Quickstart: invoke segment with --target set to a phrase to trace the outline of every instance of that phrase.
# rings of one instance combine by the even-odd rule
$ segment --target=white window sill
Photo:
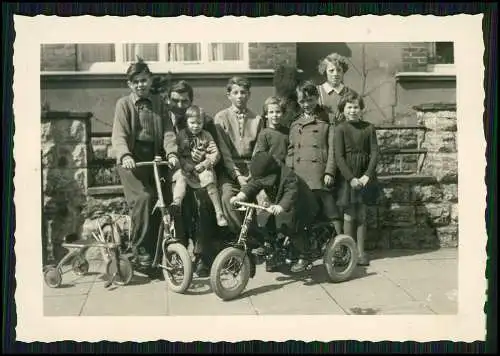
[[[231,75],[240,75],[252,78],[272,78],[274,74],[274,70],[270,69],[247,69],[225,68],[226,69],[213,70],[203,69],[178,71],[170,70],[174,80],[181,79],[189,80],[208,79],[217,79],[226,78]],[[126,81],[126,70],[122,71],[106,71],[48,71],[40,72],[40,77],[44,80],[56,81],[75,80],[81,80],[85,81],[90,80],[115,80]],[[151,68],[152,72],[156,75],[163,75],[169,72],[167,71],[156,71]]]
[[[456,68],[454,64],[430,64],[427,66],[427,70],[432,73],[435,73],[445,75],[456,75]]]
[[[450,65],[446,64],[441,65],[427,65],[427,71],[423,72],[399,72],[395,74],[396,79],[401,81],[408,80],[456,80],[456,67],[452,64]]]
[[[151,62],[147,64],[153,73],[166,73],[170,72],[175,73],[204,73],[208,72],[217,73],[240,72],[245,72],[250,71],[248,62],[240,61],[230,62],[223,62],[201,63],[197,62],[189,63],[165,63]],[[76,71],[79,73],[94,74],[125,74],[129,66],[129,63],[95,63],[90,66],[88,70],[82,71]]]

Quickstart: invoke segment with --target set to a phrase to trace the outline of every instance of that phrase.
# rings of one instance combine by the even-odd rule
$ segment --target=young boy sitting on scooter
[[[291,272],[302,272],[309,263],[308,256],[307,238],[304,229],[312,224],[319,212],[319,206],[313,193],[302,179],[289,168],[280,162],[276,161],[268,152],[260,152],[253,157],[250,164],[251,179],[244,185],[236,196],[232,197],[230,202],[234,206],[237,201],[253,201],[259,192],[264,190],[268,197],[271,204],[268,208],[273,215],[274,219],[269,219],[266,227],[272,231],[270,235],[281,232],[289,236],[293,245],[299,254],[299,259],[291,268]],[[269,271],[272,266],[266,266]]]

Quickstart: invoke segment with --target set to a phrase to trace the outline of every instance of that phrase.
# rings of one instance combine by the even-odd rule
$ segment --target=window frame
[[[249,54],[249,42],[231,42],[227,41],[219,42],[208,41],[190,42],[165,42],[157,43],[158,47],[158,61],[145,61],[153,73],[180,72],[219,72],[246,71],[250,71]],[[115,62],[95,62],[91,64],[88,70],[81,71],[77,70],[78,73],[124,73],[132,61],[125,61],[124,44],[128,44],[131,42],[114,42]],[[201,57],[199,61],[187,61],[167,62],[167,43],[199,43],[201,47]],[[209,52],[211,43],[241,43],[243,46],[243,56],[241,60],[231,60],[209,61]]]
[[[428,72],[439,74],[448,75],[452,75],[456,74],[456,70],[455,63],[444,63],[440,64],[428,64],[427,67]],[[435,58],[437,55],[437,43],[439,42],[431,42],[429,48],[429,55],[428,53],[429,58]],[[453,44],[454,46],[454,42],[452,42]]]

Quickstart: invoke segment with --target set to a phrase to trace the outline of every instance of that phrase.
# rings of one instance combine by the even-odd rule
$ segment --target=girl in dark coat
[[[335,147],[335,159],[342,176],[339,187],[337,204],[344,209],[344,233],[356,237],[360,258],[359,265],[368,265],[369,262],[364,250],[364,241],[367,233],[366,220],[366,205],[376,203],[378,196],[378,190],[376,174],[376,167],[379,157],[379,152],[375,127],[370,123],[363,120],[361,112],[364,108],[363,99],[355,93],[351,93],[342,98],[338,106],[339,112],[343,113],[346,120],[337,126],[334,137]],[[354,222],[358,223],[357,228],[353,230]]]
[[[303,230],[314,222],[319,212],[319,207],[314,195],[305,182],[290,169],[277,161],[268,152],[260,152],[253,157],[250,168],[251,176],[249,181],[236,196],[231,199],[232,204],[237,201],[254,200],[259,192],[265,191],[271,202],[269,208],[274,216],[274,223],[272,227],[275,232],[282,232],[288,235],[299,253],[299,260],[291,268],[292,272],[301,272],[307,264],[307,254],[306,237]]]

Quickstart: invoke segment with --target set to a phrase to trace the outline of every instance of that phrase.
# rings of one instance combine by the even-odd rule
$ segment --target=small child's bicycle
[[[258,209],[270,212],[268,208],[255,204],[243,202],[235,202],[245,214],[238,239],[218,254],[213,262],[210,275],[210,282],[212,289],[218,297],[225,301],[233,299],[240,295],[246,287],[250,277],[254,277],[256,270],[257,258],[247,244],[250,226]],[[318,221],[312,225],[306,233],[309,240],[309,252],[313,261],[322,258],[328,276],[331,282],[338,283],[348,280],[352,275],[357,265],[358,257],[356,243],[352,237],[344,234],[336,234],[335,228],[328,222]],[[290,265],[296,257],[294,249],[289,237],[281,234],[277,234],[271,244],[267,244],[265,259],[276,267],[280,265]],[[313,267],[311,261],[305,270],[309,270]],[[235,278],[235,282],[226,284],[226,281]]]
[[[68,249],[68,253],[58,262],[56,266],[46,266],[44,273],[44,279],[46,284],[52,288],[58,288],[62,284],[62,275],[72,270],[77,276],[82,276],[88,273],[90,264],[85,255],[87,250],[91,248],[98,248],[102,251],[104,260],[106,264],[105,273],[109,278],[104,287],[108,287],[112,284],[119,285],[124,285],[129,284],[133,276],[133,268],[128,258],[127,258],[120,253],[120,244],[119,235],[116,230],[116,221],[109,215],[104,215],[96,219],[96,223],[97,227],[96,232],[92,232],[93,239],[82,239],[78,240],[75,234],[67,235],[61,245],[64,248]],[[64,271],[63,267],[69,264],[71,260],[71,269]]]

